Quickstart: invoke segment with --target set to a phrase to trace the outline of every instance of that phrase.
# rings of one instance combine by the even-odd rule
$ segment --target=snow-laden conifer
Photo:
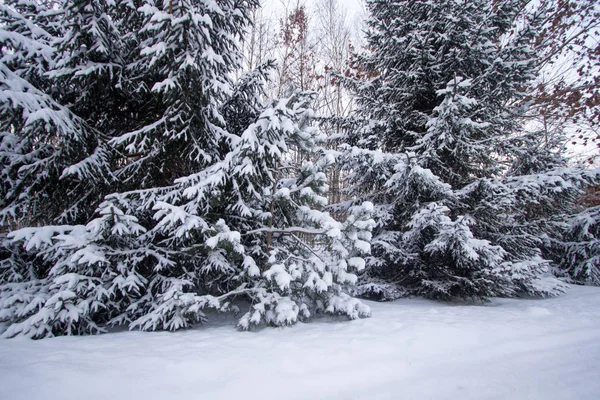
[[[183,328],[204,319],[203,309],[232,310],[231,301],[237,297],[250,299],[252,309],[239,321],[242,328],[261,323],[284,325],[322,313],[343,314],[352,318],[368,315],[368,308],[344,293],[344,286],[356,283],[356,272],[364,267],[363,255],[368,254],[371,224],[369,205],[354,208],[345,222],[338,222],[322,210],[326,178],[323,170],[333,160],[327,155],[299,166],[285,162],[286,147],[291,144],[310,150],[316,132],[307,125],[306,94],[297,93],[264,110],[256,122],[246,129],[223,160],[195,174],[178,179],[172,187],[111,195],[98,209],[100,216],[86,225],[25,228],[12,233],[10,237],[54,266],[44,280],[35,283],[44,290],[33,290],[30,297],[23,295],[23,285],[6,285],[7,295],[2,299],[5,313],[15,321],[4,334],[41,337],[59,333],[89,333],[101,329],[98,325],[128,323],[130,327],[148,330]],[[154,224],[146,228],[139,224],[136,215],[152,211]],[[285,177],[276,177],[288,168],[296,171]]]
[[[101,61],[97,48],[85,46],[93,42],[92,36],[104,34],[101,28],[93,29],[89,22],[107,10],[104,3],[86,11],[91,18],[87,20],[71,18],[83,2],[55,3],[28,1],[9,1],[1,5],[0,44],[2,48],[0,63],[0,115],[0,175],[2,182],[0,193],[0,236],[2,258],[0,262],[0,281],[17,285],[5,290],[9,302],[19,301],[18,296],[34,295],[41,302],[47,290],[43,278],[48,272],[49,266],[38,256],[6,240],[6,230],[12,228],[82,221],[91,216],[102,196],[108,192],[106,184],[112,180],[110,169],[110,152],[103,144],[105,140],[95,121],[77,109],[81,104],[76,99],[92,90],[87,84],[110,72],[99,69],[89,72],[87,82],[83,82],[78,73],[67,73],[64,62],[74,70],[83,68],[87,64]],[[87,107],[96,109],[98,122],[103,120],[102,105],[88,101]],[[72,34],[85,31],[86,38]],[[56,77],[59,70],[63,73],[60,78]],[[14,291],[18,297],[11,297]]]
[[[75,93],[85,92],[89,89],[68,80],[59,85],[53,77],[59,58],[66,56],[57,48],[75,26],[63,27],[66,10],[50,8],[36,2],[9,2],[2,6],[3,19],[2,30],[2,59],[0,63],[2,78],[2,92],[1,105],[2,121],[0,142],[3,180],[1,217],[4,223],[21,223],[24,217],[28,223],[48,222],[56,218],[65,220],[89,215],[96,206],[89,204],[98,199],[103,184],[111,178],[108,170],[107,149],[103,147],[99,131],[82,116],[75,113],[71,104],[64,101],[64,97],[73,102]],[[78,54],[86,54],[86,49],[81,47]]]
[[[42,53],[49,50],[48,68],[38,75],[49,82],[45,87],[22,72],[32,70],[33,61],[13,43],[7,53],[24,67],[6,64],[7,84],[14,85],[17,100],[34,96],[29,110],[7,96],[2,111],[11,117],[4,128],[2,158],[41,167],[42,162],[25,155],[24,142],[44,150],[46,173],[20,167],[2,173],[9,179],[38,179],[45,187],[15,183],[2,209],[7,235],[3,235],[0,318],[9,324],[4,336],[46,337],[55,335],[96,333],[116,324],[144,330],[176,330],[206,320],[205,310],[240,311],[235,303],[248,303],[251,310],[240,319],[240,327],[246,329],[257,324],[285,325],[323,313],[346,315],[351,318],[368,315],[368,307],[344,293],[356,281],[355,272],[363,269],[372,227],[370,204],[353,208],[345,222],[336,222],[323,208],[327,188],[325,172],[334,161],[333,156],[318,148],[319,134],[310,124],[312,94],[292,91],[284,98],[268,103],[261,97],[268,66],[258,68],[235,84],[230,80],[240,61],[237,44],[256,2],[188,1],[91,2],[82,1],[58,3],[52,10],[60,33],[46,39],[35,29]],[[42,193],[48,209],[20,201],[38,201],[26,191]],[[35,21],[34,16],[10,15],[17,21]],[[61,198],[51,195],[60,188]]]
[[[587,209],[573,216],[569,220],[562,239],[557,246],[561,254],[560,263],[561,269],[575,282],[600,286],[600,206],[587,208]]]
[[[356,147],[342,149],[347,176],[358,179],[347,182],[354,197],[373,200],[376,219],[373,241],[373,252],[359,288],[372,297],[391,298],[408,293],[438,298],[467,297],[486,297],[498,295],[552,295],[560,292],[564,286],[550,275],[550,261],[544,259],[543,238],[551,227],[552,212],[564,212],[585,186],[597,181],[598,173],[580,168],[566,168],[549,146],[536,148],[539,141],[524,134],[523,117],[527,107],[525,97],[539,66],[533,47],[544,23],[542,7],[522,8],[517,0],[504,2],[408,1],[393,2],[374,0],[369,2],[368,51],[355,57],[356,77],[341,78],[357,95],[358,112],[344,121],[348,143]],[[519,144],[528,143],[527,151]]]

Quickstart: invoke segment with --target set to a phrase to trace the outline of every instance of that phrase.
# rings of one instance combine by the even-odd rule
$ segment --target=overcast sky
[[[265,10],[271,10],[275,13],[285,8],[285,4],[289,4],[291,6],[295,5],[297,1],[301,5],[306,5],[309,10],[312,6],[320,0],[262,0],[261,2],[263,5]],[[338,0],[338,4],[346,10],[347,10],[348,16],[353,19],[361,15],[364,10],[363,1],[361,0]]]

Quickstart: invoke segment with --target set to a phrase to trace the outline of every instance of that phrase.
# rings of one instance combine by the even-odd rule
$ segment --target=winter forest
[[[342,0],[282,1],[272,5],[255,0],[3,0],[0,6],[0,331],[3,338],[98,334],[117,327],[146,331],[173,331],[211,323],[221,313],[235,316],[240,331],[290,325],[328,315],[351,319],[371,316],[371,302],[408,298],[482,303],[494,298],[542,298],[559,296],[574,284],[600,286],[600,77],[599,44],[600,6],[595,0],[368,0],[353,12]]]
[[[230,400],[432,399],[437,400],[597,400],[600,389],[600,59],[600,0],[0,0],[0,400],[171,400],[204,398]]]

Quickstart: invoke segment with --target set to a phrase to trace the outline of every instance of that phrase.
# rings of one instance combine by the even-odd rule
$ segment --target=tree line
[[[600,284],[599,207],[592,194],[600,179],[600,171],[565,158],[565,144],[580,135],[592,139],[597,120],[597,47],[591,40],[600,19],[594,2],[502,0],[453,1],[369,1],[365,44],[352,46],[343,14],[336,0],[319,2],[318,45],[311,40],[308,7],[294,3],[279,20],[274,34],[261,18],[259,1],[220,0],[38,1],[11,0],[0,4],[0,321],[5,322],[3,337],[101,333],[112,325],[144,330],[176,330],[206,321],[213,312],[237,313],[241,330],[260,325],[287,325],[321,315],[368,316],[371,310],[356,297],[386,300],[413,294],[438,299],[557,295],[566,289],[565,282]],[[569,63],[572,73],[548,78],[548,65]],[[269,40],[274,41],[280,53],[271,61]]]

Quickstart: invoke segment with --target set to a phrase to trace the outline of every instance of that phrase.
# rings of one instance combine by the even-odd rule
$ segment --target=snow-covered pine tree
[[[38,27],[35,21],[36,16],[42,16],[46,10],[43,6],[34,3],[30,6],[15,7],[15,2],[0,4],[0,86],[1,90],[0,105],[0,178],[2,182],[0,189],[0,281],[13,281],[21,279],[28,275],[22,260],[6,240],[6,227],[20,215],[18,196],[19,179],[18,171],[27,161],[27,155],[33,148],[31,143],[35,142],[34,125],[26,126],[27,119],[22,116],[22,109],[26,116],[36,113],[51,101],[42,91],[26,90],[33,87],[29,82],[35,82],[39,87],[44,85],[43,75],[45,66],[51,61],[52,49],[50,43],[53,38],[53,34]],[[11,125],[24,128],[20,130],[30,132],[23,135]],[[23,100],[20,105],[19,100],[23,95],[27,96]],[[27,135],[32,137],[28,139],[23,139]],[[42,125],[38,119],[37,126]]]
[[[234,49],[235,37],[243,28],[243,23],[229,23],[232,12],[239,21],[245,12],[225,3],[225,12],[217,6],[200,2],[178,2],[174,11],[166,1],[161,5],[144,1],[121,3],[77,1],[56,4],[57,25],[64,29],[50,44],[56,48],[46,75],[50,80],[49,89],[57,92],[51,98],[58,108],[74,120],[55,124],[63,130],[64,141],[51,143],[60,151],[82,155],[81,144],[89,138],[109,141],[110,149],[121,155],[111,163],[112,190],[141,189],[173,180],[165,169],[190,166],[184,161],[192,157],[190,147],[198,146],[198,136],[208,133],[202,123],[184,125],[192,119],[211,119],[218,98],[206,102],[212,109],[191,103],[202,97],[202,93],[213,94],[207,86],[213,79],[202,80],[205,70],[219,77],[226,76],[234,64],[224,67],[230,60],[221,58],[218,72],[212,63],[217,54],[210,45],[211,39],[227,59]],[[4,316],[24,323],[12,325],[11,331],[37,337],[58,333],[82,333],[97,330],[96,324],[121,317],[122,307],[130,307],[131,299],[128,293],[141,294],[140,286],[147,281],[134,268],[135,263],[110,264],[110,258],[102,255],[101,246],[111,246],[116,249],[142,247],[135,239],[143,230],[134,217],[128,217],[110,201],[100,204],[99,214],[87,231],[84,226],[74,224],[88,221],[104,195],[86,202],[88,215],[69,213],[66,218],[57,219],[50,210],[70,207],[94,193],[98,186],[94,179],[81,179],[82,186],[91,185],[81,192],[66,178],[60,196],[42,196],[52,207],[36,207],[43,221],[26,211],[17,214],[32,221],[21,221],[20,226],[47,225],[36,228],[23,228],[26,235],[44,239],[45,246],[52,245],[53,236],[62,234],[56,241],[57,249],[45,254],[38,247],[24,246],[28,254],[21,257],[11,256],[10,266],[20,265],[30,272],[33,262],[39,268],[21,284],[6,288],[3,306]],[[195,80],[171,87],[172,97],[151,91],[155,85],[177,74],[183,74],[198,70]],[[160,138],[165,123],[173,125],[177,133],[189,129],[196,132],[188,138],[172,138],[153,143],[152,133]],[[62,157],[54,157],[45,168],[75,175],[77,164],[61,166]],[[58,251],[61,244],[77,250],[93,241],[99,242],[78,252]],[[9,103],[7,109],[25,118],[27,113]],[[60,189],[58,179],[50,179],[47,186],[51,190]],[[21,188],[15,191],[19,198],[33,199]],[[189,34],[190,41],[178,42],[181,35]],[[40,179],[44,176],[33,170],[30,176]],[[108,299],[107,286],[116,295]],[[161,39],[170,43],[169,54]],[[48,226],[55,221],[70,225]],[[211,29],[213,22],[225,26]],[[141,146],[131,143],[140,137]],[[202,167],[204,162],[195,162],[196,168]],[[224,37],[206,37],[212,35],[222,33]],[[136,260],[138,253],[132,252],[131,259]],[[202,58],[206,49],[209,60]],[[221,94],[227,89],[224,83]],[[43,104],[42,109],[52,110]],[[108,235],[98,238],[108,230]],[[137,262],[145,262],[142,256]]]
[[[343,286],[355,284],[356,276],[350,272],[364,268],[361,255],[368,254],[371,225],[369,204],[354,208],[346,221],[342,223],[334,220],[327,212],[319,211],[326,203],[326,170],[333,161],[329,154],[315,154],[316,132],[308,123],[312,113],[306,107],[311,98],[309,93],[296,92],[266,108],[252,125],[245,130],[224,161],[200,173],[181,180],[182,187],[175,189],[183,194],[175,196],[190,199],[182,206],[188,214],[199,203],[215,197],[221,206],[212,206],[221,218],[216,222],[227,226],[227,232],[241,232],[244,258],[236,264],[231,262],[214,265],[214,269],[228,275],[226,281],[239,285],[237,289],[231,288],[231,294],[244,293],[252,299],[252,309],[239,320],[243,329],[264,322],[276,325],[286,325],[319,313],[342,314],[354,318],[368,314],[368,308],[343,292]],[[176,223],[168,227],[172,234],[187,230],[185,223]],[[299,153],[316,160],[297,164],[293,155]],[[163,222],[170,219],[174,211],[169,205],[162,217]],[[221,298],[226,299],[231,295],[224,293]]]
[[[223,129],[224,121],[218,110],[220,102],[227,97],[231,82],[229,75],[240,63],[239,56],[235,50],[238,39],[248,22],[248,10],[257,6],[255,1],[244,4],[228,1],[214,2],[195,0],[175,1],[142,1],[138,2],[135,16],[124,22],[124,29],[135,33],[137,59],[129,65],[132,70],[130,83],[140,97],[137,116],[134,120],[136,125],[114,137],[109,143],[119,149],[124,159],[117,175],[125,175],[133,188],[168,185],[177,177],[186,175],[219,159],[227,150],[228,132]]]
[[[250,299],[252,309],[240,322],[242,329],[261,323],[284,325],[323,312],[357,317],[368,314],[368,308],[344,293],[344,286],[353,284],[357,277],[351,272],[364,266],[361,256],[368,252],[371,226],[369,205],[356,207],[343,224],[320,210],[326,185],[323,169],[331,165],[332,157],[315,151],[316,132],[310,126],[309,94],[296,92],[268,106],[255,94],[265,73],[259,70],[232,87],[229,77],[239,64],[237,42],[257,2],[181,1],[106,3],[109,17],[95,18],[86,14],[95,7],[72,8],[60,15],[80,21],[104,21],[120,32],[119,55],[124,62],[117,88],[127,95],[120,114],[95,112],[114,103],[111,90],[101,105],[86,104],[98,100],[99,93],[78,96],[80,104],[60,105],[61,95],[54,102],[77,118],[75,111],[86,115],[86,127],[99,116],[127,115],[128,121],[94,121],[111,151],[111,189],[118,190],[98,202],[93,219],[76,218],[70,213],[60,224],[20,221],[20,229],[10,232],[11,245],[19,247],[21,257],[12,263],[34,273],[1,280],[0,318],[9,323],[5,338],[20,335],[37,338],[55,335],[95,333],[115,324],[146,330],[178,329],[203,320],[205,307],[223,311],[234,310],[232,299]],[[313,155],[302,165],[289,164],[286,154],[291,148]],[[59,61],[68,72],[48,74],[55,79],[73,76],[75,82],[84,81],[68,62]],[[94,70],[107,71],[84,56],[77,58]],[[72,48],[66,45],[62,56]]]
[[[6,177],[6,193],[3,197],[2,212],[3,220],[9,218],[20,223],[35,224],[89,218],[106,191],[106,183],[110,182],[109,155],[97,123],[107,117],[102,101],[80,98],[84,96],[101,96],[112,86],[105,81],[116,74],[112,51],[104,47],[117,36],[110,28],[103,2],[68,2],[64,9],[52,7],[46,10],[43,2],[10,2],[3,6],[4,24],[2,69],[4,77],[2,143],[5,148],[2,177]],[[94,115],[81,111],[80,107],[94,108]],[[106,21],[103,26],[98,20]]]
[[[358,111],[354,117],[347,120],[348,142],[355,147],[345,148],[345,164],[352,177],[363,176],[352,189],[356,197],[373,200],[378,219],[373,241],[373,253],[361,286],[369,296],[389,298],[405,293],[441,298],[526,294],[547,295],[560,292],[562,285],[548,275],[548,261],[541,259],[541,230],[519,229],[529,210],[543,199],[552,205],[557,192],[569,199],[598,175],[581,170],[556,170],[554,165],[517,176],[507,176],[507,167],[521,152],[516,152],[512,139],[522,128],[520,119],[525,109],[521,101],[537,70],[536,54],[532,51],[543,16],[543,9],[523,8],[520,1],[398,1],[372,0],[367,3],[371,14],[367,36],[369,51],[355,59],[359,80],[345,80],[357,95]],[[385,173],[375,172],[385,165]]]
[[[559,265],[562,271],[566,273],[572,280],[573,282],[600,286],[600,206],[590,207],[579,213],[571,217],[567,222],[565,232],[556,246],[560,252]]]
[[[126,72],[121,36],[116,27],[120,17],[114,2],[95,1],[45,2],[11,1],[2,6],[3,94],[2,143],[3,187],[8,191],[2,195],[2,230],[21,228],[33,232],[49,245],[55,232],[72,232],[72,225],[53,225],[84,223],[90,219],[105,195],[118,187],[113,173],[114,163],[113,152],[107,142],[131,116],[127,98],[119,86]],[[100,272],[83,268],[68,270],[60,260],[61,253],[46,254],[3,240],[5,249],[1,263],[0,279],[2,283],[1,318],[15,322],[35,315],[40,319],[15,326],[14,331],[38,337],[52,334],[53,330],[74,333],[97,329],[86,315],[104,308],[98,301],[104,294],[97,285]],[[84,300],[76,304],[71,299],[82,296]]]
[[[100,36],[110,31],[108,26],[96,26],[92,21],[104,18],[107,5],[103,3],[85,10],[89,19],[70,18],[82,7],[81,1],[65,4],[31,1],[8,1],[0,5],[0,43],[2,50],[0,65],[2,95],[0,97],[0,177],[2,181],[0,192],[0,240],[2,244],[0,267],[0,282],[21,283],[18,295],[26,297],[44,285],[40,279],[47,274],[49,266],[40,262],[35,256],[5,240],[6,231],[10,228],[45,225],[60,222],[84,221],[91,216],[101,198],[108,192],[107,185],[111,180],[108,150],[96,125],[102,118],[96,115],[92,121],[86,114],[79,115],[77,109],[81,104],[74,105],[69,103],[84,93],[90,93],[89,84],[115,72],[106,70],[108,50],[94,46]],[[96,103],[96,114],[102,114],[102,103]],[[93,90],[103,91],[100,86]],[[96,67],[89,71],[90,64]],[[60,66],[61,61],[69,64]]]
[[[573,283],[600,286],[600,257],[599,248],[600,232],[599,228],[600,214],[600,197],[598,193],[599,184],[589,185],[583,194],[577,193],[575,204],[568,204],[568,207],[564,207],[551,218],[556,229],[548,232],[544,239],[544,245],[545,255],[556,263],[557,267],[555,271],[557,275]]]
[[[18,321],[9,327],[4,336],[25,335],[38,338],[52,334],[88,333],[102,328],[102,323],[123,324],[146,330],[166,329],[175,330],[203,320],[202,309],[232,310],[231,300],[239,296],[252,299],[252,309],[239,321],[243,329],[264,322],[276,325],[290,324],[318,313],[344,314],[352,318],[368,315],[368,308],[344,293],[343,286],[355,284],[356,276],[351,271],[363,269],[362,255],[368,253],[371,226],[369,204],[354,208],[346,222],[341,223],[316,208],[324,204],[325,173],[321,170],[332,160],[326,155],[314,163],[307,162],[290,178],[278,178],[277,174],[288,168],[297,168],[284,162],[287,146],[294,143],[309,151],[315,132],[295,118],[305,118],[308,110],[295,104],[306,102],[305,94],[298,93],[267,108],[233,145],[223,161],[213,164],[201,172],[179,179],[174,186],[158,190],[151,196],[144,195],[136,210],[131,209],[129,196],[139,199],[139,192],[110,195],[100,207],[100,216],[85,226],[26,228],[12,233],[13,238],[39,254],[46,261],[55,265],[49,278],[53,283],[31,294],[31,300],[11,285],[6,285],[6,310]],[[135,216],[126,213],[154,209],[155,226],[147,229],[138,224]],[[317,234],[318,246],[309,246],[302,234]],[[7,304],[18,295],[21,301]]]

